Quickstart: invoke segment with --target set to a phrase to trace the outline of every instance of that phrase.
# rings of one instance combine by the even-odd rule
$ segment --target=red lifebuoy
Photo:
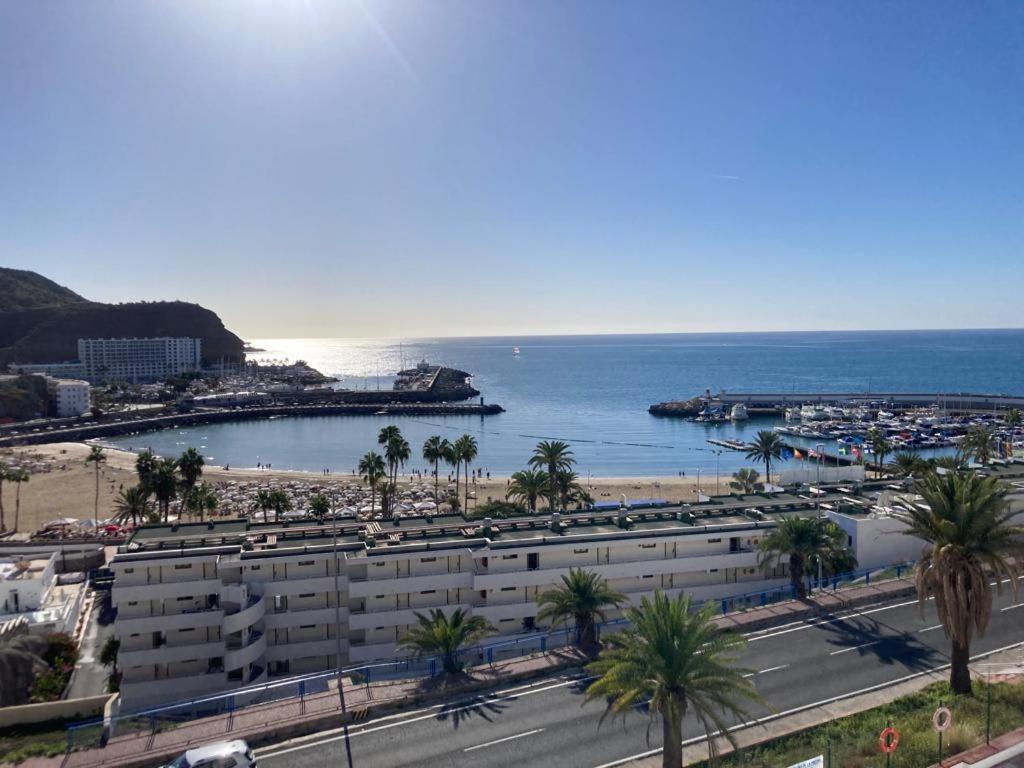
[[[879,741],[882,752],[888,754],[895,753],[899,743],[899,734],[897,730],[891,726],[885,728],[880,735]]]

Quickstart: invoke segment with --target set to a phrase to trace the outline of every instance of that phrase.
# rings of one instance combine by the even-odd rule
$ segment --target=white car
[[[256,760],[253,753],[244,740],[235,740],[218,742],[190,749],[172,762],[165,768],[256,768]]]

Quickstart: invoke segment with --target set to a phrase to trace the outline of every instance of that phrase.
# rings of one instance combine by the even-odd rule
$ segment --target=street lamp
[[[338,520],[336,491],[332,489],[331,496],[332,501],[331,508],[332,513],[333,531],[334,591],[335,613],[336,657],[336,671],[339,699],[342,715],[346,713],[346,708],[343,690],[341,652],[342,646],[341,642],[340,607],[339,569],[337,530]]]
[[[697,472],[697,483],[698,503],[700,500],[701,491],[700,486],[700,478],[702,470],[699,466]]]
[[[816,467],[817,484],[820,484],[820,475],[821,465],[824,459],[824,455],[823,452],[825,447],[825,443],[816,443],[817,456]]]
[[[716,496],[718,496],[720,492],[720,457],[723,452],[722,450],[714,450],[713,448],[712,452],[716,454]]]

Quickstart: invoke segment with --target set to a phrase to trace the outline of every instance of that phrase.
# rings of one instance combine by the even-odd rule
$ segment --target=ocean
[[[539,439],[561,439],[571,442],[582,477],[660,476],[731,471],[751,464],[733,450],[715,454],[708,437],[746,439],[778,422],[766,418],[715,427],[652,416],[646,410],[651,403],[690,397],[710,390],[843,392],[894,391],[1024,394],[1024,330],[956,331],[830,332],[412,339],[399,341],[332,339],[252,339],[249,343],[262,350],[252,356],[264,360],[304,360],[320,371],[341,378],[344,387],[389,389],[395,372],[423,360],[468,371],[486,401],[502,404],[506,413],[487,417],[300,417],[204,426],[113,439],[110,444],[171,454],[195,444],[212,463],[239,467],[270,463],[276,469],[351,471],[363,453],[376,448],[376,433],[383,424],[397,423],[417,454],[425,438],[436,433],[452,439],[469,432],[479,443],[477,466],[501,476],[522,468]],[[410,467],[425,467],[423,461],[412,461]]]

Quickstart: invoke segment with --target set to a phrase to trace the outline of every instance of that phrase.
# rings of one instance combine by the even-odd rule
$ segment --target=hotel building
[[[402,655],[395,645],[416,621],[416,611],[460,608],[490,621],[500,632],[490,643],[544,631],[537,621],[539,594],[557,585],[572,566],[594,570],[634,603],[658,588],[674,595],[684,591],[697,600],[717,599],[788,583],[786,563],[767,573],[758,566],[757,544],[785,514],[841,513],[848,526],[870,519],[873,502],[846,488],[813,497],[785,494],[739,498],[691,507],[580,513],[468,522],[461,517],[339,524],[335,549],[331,522],[252,523],[244,520],[144,527],[110,561],[115,578],[111,599],[118,612],[114,631],[121,641],[122,705],[130,710],[295,674],[334,669],[339,662],[346,666]],[[913,557],[920,548],[907,536],[906,552],[886,551],[892,562]],[[862,553],[869,558],[870,537],[861,537]]]
[[[184,337],[161,337],[157,338],[78,339],[78,359],[82,367],[84,378],[93,382],[120,380],[132,382],[159,381],[175,376],[201,369],[201,339]]]

